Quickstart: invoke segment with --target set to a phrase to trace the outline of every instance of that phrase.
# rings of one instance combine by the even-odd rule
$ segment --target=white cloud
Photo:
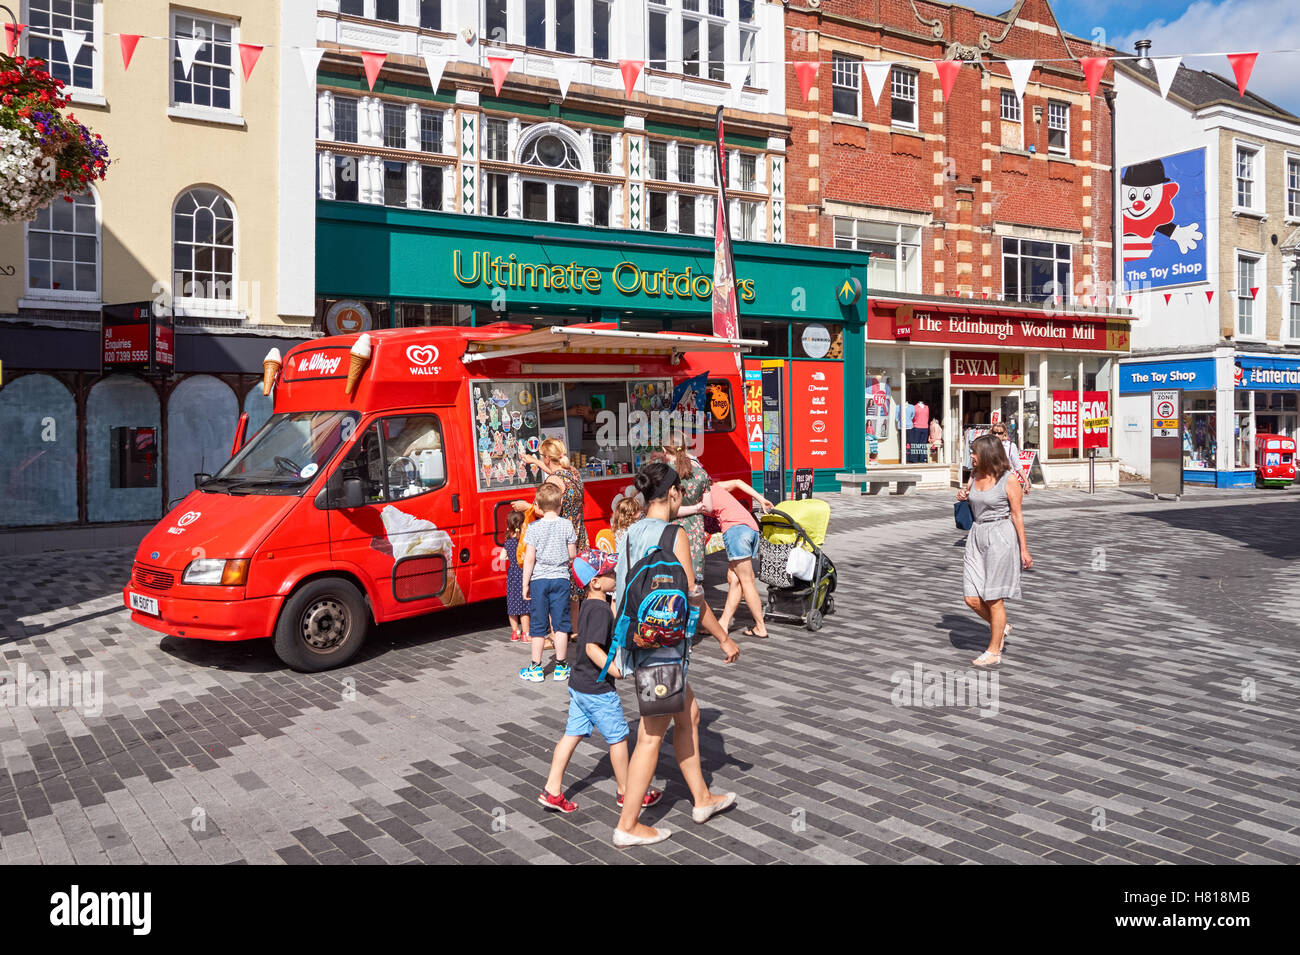
[[[1173,21],[1156,20],[1125,35],[1112,38],[1113,43],[1120,51],[1131,52],[1135,41],[1144,38],[1152,39],[1152,56],[1184,55],[1184,65],[1193,69],[1211,70],[1233,80],[1231,68],[1224,56],[1187,57],[1191,53],[1249,52],[1300,48],[1300,5],[1294,0],[1199,0]],[[1300,70],[1300,53],[1262,53],[1257,62],[1247,89],[1293,112],[1300,112],[1300,88],[1295,79]]]

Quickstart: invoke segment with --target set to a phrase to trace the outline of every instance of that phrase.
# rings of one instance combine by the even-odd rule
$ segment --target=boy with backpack
[[[579,742],[597,728],[608,744],[618,792],[617,804],[622,808],[629,758],[627,740],[629,729],[613,680],[622,675],[618,667],[608,660],[614,622],[608,596],[615,586],[616,557],[594,548],[586,548],[573,560],[573,578],[586,589],[586,599],[581,603],[569,686],[570,706],[565,734],[556,745],[548,778],[538,800],[544,807],[568,814],[578,807],[564,796],[562,782],[564,772]],[[652,806],[662,798],[662,791],[650,788],[643,800],[643,807]]]

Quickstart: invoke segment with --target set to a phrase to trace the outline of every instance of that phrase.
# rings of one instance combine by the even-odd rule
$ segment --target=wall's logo
[[[201,512],[195,511],[188,511],[177,520],[177,526],[184,527],[189,525],[201,517]]]
[[[407,348],[406,353],[407,359],[411,362],[410,373],[416,376],[426,376],[435,375],[440,372],[440,368],[434,364],[438,359],[439,351],[434,345],[412,345]]]

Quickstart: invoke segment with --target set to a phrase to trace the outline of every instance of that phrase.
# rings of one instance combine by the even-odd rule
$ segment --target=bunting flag
[[[1165,302],[1167,306],[1170,304],[1172,293],[1164,293],[1163,295]]]
[[[363,61],[365,73],[369,88],[373,92],[374,86],[386,57],[386,53],[373,51],[361,51],[360,55]]]
[[[1018,100],[1022,102],[1034,64],[1033,60],[1018,59],[1020,60],[1008,60],[1005,65],[1008,69],[1013,84],[1013,88]]]
[[[1285,300],[1286,290],[1287,287],[1285,283],[1282,283],[1275,285],[1277,295]]]
[[[1238,53],[1236,54],[1226,54],[1236,79],[1240,97],[1243,97],[1251,74],[1259,53]]]
[[[715,150],[715,177],[717,184],[717,196],[715,202],[715,241],[711,306],[713,331],[715,336],[730,339],[739,338],[739,319],[734,260],[727,216],[726,175],[726,153],[723,118],[723,107],[718,106],[716,111]],[[735,360],[739,371],[742,367],[740,352],[735,351]]]
[[[320,62],[325,52],[325,49],[315,48],[302,48],[299,52],[307,79],[309,84],[315,85],[317,70]]]
[[[1259,287],[1250,287],[1250,294],[1252,299],[1257,298],[1258,290],[1259,292]]]
[[[1106,56],[1081,58],[1080,62],[1085,78],[1090,96],[1095,96],[1099,84],[1109,61]]]
[[[264,48],[259,45],[240,43],[239,48],[240,58],[244,81],[248,82],[252,72]]]
[[[1158,83],[1162,98],[1167,98],[1173,79],[1181,63],[1182,56],[1156,58],[1151,61]]]
[[[422,55],[433,93],[438,90],[447,60],[446,57],[430,53],[426,53]]]
[[[133,34],[120,34],[120,48],[124,67],[124,71],[128,70],[135,50],[141,36]]]
[[[891,61],[868,61],[863,63],[863,72],[865,73],[869,88],[873,97],[873,103],[878,106],[880,97],[893,66]]]
[[[958,74],[961,68],[961,61],[955,60],[934,61],[934,67],[940,81],[942,91],[943,101],[946,102],[953,88]]]
[[[988,300],[990,296],[990,291],[986,288],[982,293],[983,299]]]
[[[509,56],[488,56],[487,59],[489,63],[495,94],[499,96],[505,80],[514,62],[514,58]]]
[[[727,66],[728,82],[732,96],[732,103],[738,103],[749,73],[750,65],[746,63],[733,64]]]
[[[811,91],[816,81],[820,64],[818,61],[802,61],[794,63],[794,66],[803,102],[807,102]]]
[[[1207,289],[1205,292],[1207,303],[1212,304],[1215,292],[1211,289]]]
[[[637,81],[644,66],[644,60],[619,60],[619,68],[622,75],[626,97],[630,98]]]
[[[199,51],[205,44],[205,39],[194,37],[177,37],[176,42],[180,56],[184,77],[189,79],[193,63]]]
[[[1126,307],[1131,307],[1133,295],[1129,294],[1125,296],[1126,300]]]
[[[1189,290],[1184,292],[1185,305],[1190,306],[1192,302],[1193,298],[1193,292]]]
[[[26,24],[4,24],[6,49],[8,55],[12,57],[14,54],[18,40],[22,31],[26,28]]]
[[[578,70],[578,61],[565,58],[556,58],[552,60],[562,101],[566,98],[572,81]]]
[[[87,36],[86,32],[81,30],[61,29],[61,39],[68,64],[75,64],[78,55],[85,43]]]
[[[1107,294],[1106,297],[1107,308],[1109,309],[1113,307],[1114,300],[1114,296],[1111,294]]]

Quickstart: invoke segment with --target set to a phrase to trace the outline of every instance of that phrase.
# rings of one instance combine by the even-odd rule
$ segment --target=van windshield
[[[274,415],[220,471],[216,476],[203,484],[200,489],[233,493],[300,493],[326,465],[335,452],[353,436],[361,414],[351,411],[310,411]]]

